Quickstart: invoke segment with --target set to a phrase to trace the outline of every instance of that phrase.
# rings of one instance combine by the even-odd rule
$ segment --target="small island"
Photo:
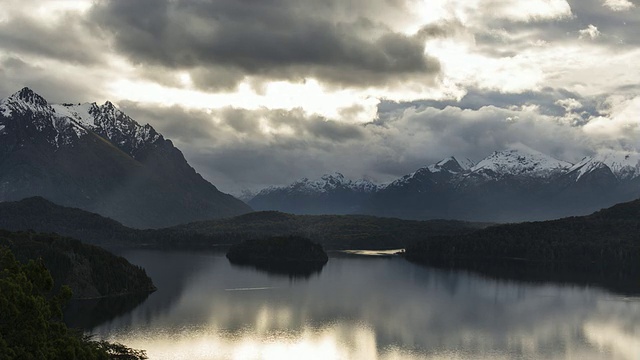
[[[328,257],[322,246],[300,236],[280,236],[260,239],[249,240],[232,246],[227,253],[226,256],[232,264],[245,265],[251,265],[261,270],[276,273],[282,273],[292,275],[309,275],[320,270],[328,261]]]

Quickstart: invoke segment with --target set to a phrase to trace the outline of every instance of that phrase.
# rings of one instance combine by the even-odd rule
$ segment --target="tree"
[[[0,353],[2,360],[22,359],[26,360],[37,359],[65,360],[69,359],[106,360],[114,359],[141,360],[147,358],[144,351],[128,349],[125,345],[93,341],[76,332],[69,330],[62,321],[62,306],[71,296],[71,290],[66,286],[57,294],[52,294],[53,280],[41,259],[31,260],[25,265],[19,263],[9,249],[0,246]]]

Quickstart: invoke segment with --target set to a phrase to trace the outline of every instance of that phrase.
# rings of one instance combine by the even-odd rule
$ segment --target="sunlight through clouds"
[[[640,42],[635,31],[640,25],[640,9],[629,0],[594,0],[575,2],[560,0],[505,1],[491,0],[398,0],[363,0],[318,2],[311,0],[290,0],[251,6],[232,0],[186,2],[179,0],[105,0],[97,2],[89,0],[6,0],[0,11],[0,91],[6,96],[27,85],[54,102],[112,101],[141,111],[130,115],[161,129],[166,138],[177,139],[190,162],[203,158],[204,154],[232,154],[240,148],[259,146],[258,153],[283,138],[309,144],[321,138],[324,149],[338,148],[347,137],[354,147],[337,160],[328,153],[314,154],[314,165],[296,164],[295,174],[349,169],[353,176],[394,177],[413,171],[417,158],[385,175],[359,160],[364,156],[403,164],[408,153],[422,154],[421,164],[437,161],[444,149],[423,144],[445,135],[433,133],[403,134],[408,128],[391,126],[381,106],[389,101],[407,109],[442,102],[482,117],[482,109],[496,108],[508,112],[503,119],[538,117],[544,123],[551,112],[559,112],[550,121],[568,126],[567,133],[586,133],[588,141],[564,140],[569,161],[578,161],[617,134],[629,133],[629,121],[616,120],[596,110],[596,105],[616,96],[626,99],[638,97],[640,73],[633,71],[640,60]],[[208,144],[206,150],[181,143],[189,132],[151,114],[197,115],[193,123],[182,123],[188,129],[199,129],[194,142]],[[204,176],[217,176],[218,161],[209,155],[209,161],[197,160]],[[283,159],[273,157],[256,165],[256,173],[266,173]],[[538,107],[524,106],[528,96],[555,98]],[[590,106],[586,114],[566,107],[570,98]],[[471,109],[460,103],[472,95],[478,99]],[[610,112],[621,112],[627,103],[614,102]],[[457,147],[466,151],[475,145],[468,138]],[[231,117],[218,124],[215,117],[222,112]],[[262,123],[248,120],[265,116],[269,118]],[[243,179],[228,179],[233,187]],[[464,121],[463,117],[449,120],[451,124]],[[424,117],[425,128],[434,120]],[[253,124],[258,131],[250,131],[246,124]],[[346,129],[352,125],[360,126],[359,130]],[[336,135],[336,124],[344,125]]]

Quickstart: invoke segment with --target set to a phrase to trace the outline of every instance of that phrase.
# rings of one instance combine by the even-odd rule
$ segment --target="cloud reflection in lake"
[[[460,271],[444,271],[414,265],[399,258],[362,259],[358,258],[332,258],[322,272],[304,279],[275,276],[250,268],[234,267],[220,254],[175,253],[152,251],[135,251],[123,254],[134,263],[144,266],[159,288],[148,300],[132,312],[93,329],[100,337],[121,342],[133,347],[146,349],[151,359],[426,359],[511,359],[636,359],[640,352],[640,301],[618,296],[597,288],[567,285],[545,285],[493,280]],[[229,289],[252,289],[245,291],[229,291]]]

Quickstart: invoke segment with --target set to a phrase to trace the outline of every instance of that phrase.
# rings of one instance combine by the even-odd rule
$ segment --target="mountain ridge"
[[[32,196],[42,196],[57,203],[80,208],[110,217],[130,226],[141,228],[165,227],[181,223],[218,217],[231,216],[251,211],[250,207],[230,195],[221,192],[199,174],[188,164],[181,151],[148,124],[141,125],[108,102],[100,106],[94,103],[76,105],[68,104],[50,104],[42,97],[27,87],[0,101],[0,201],[17,200]]]
[[[467,159],[461,161],[453,156],[421,168],[389,183],[380,185],[371,183],[369,193],[357,195],[353,192],[324,189],[321,195],[310,187],[301,192],[291,185],[264,189],[247,201],[255,210],[276,210],[300,214],[319,214],[317,202],[350,202],[341,208],[338,204],[329,210],[344,214],[355,213],[411,219],[426,219],[441,218],[476,221],[506,222],[549,219],[572,215],[582,215],[619,202],[630,200],[640,195],[640,154],[609,151],[601,152],[576,164],[556,159],[531,148],[519,144],[490,154],[476,164]],[[353,182],[348,179],[342,179],[343,183]]]

